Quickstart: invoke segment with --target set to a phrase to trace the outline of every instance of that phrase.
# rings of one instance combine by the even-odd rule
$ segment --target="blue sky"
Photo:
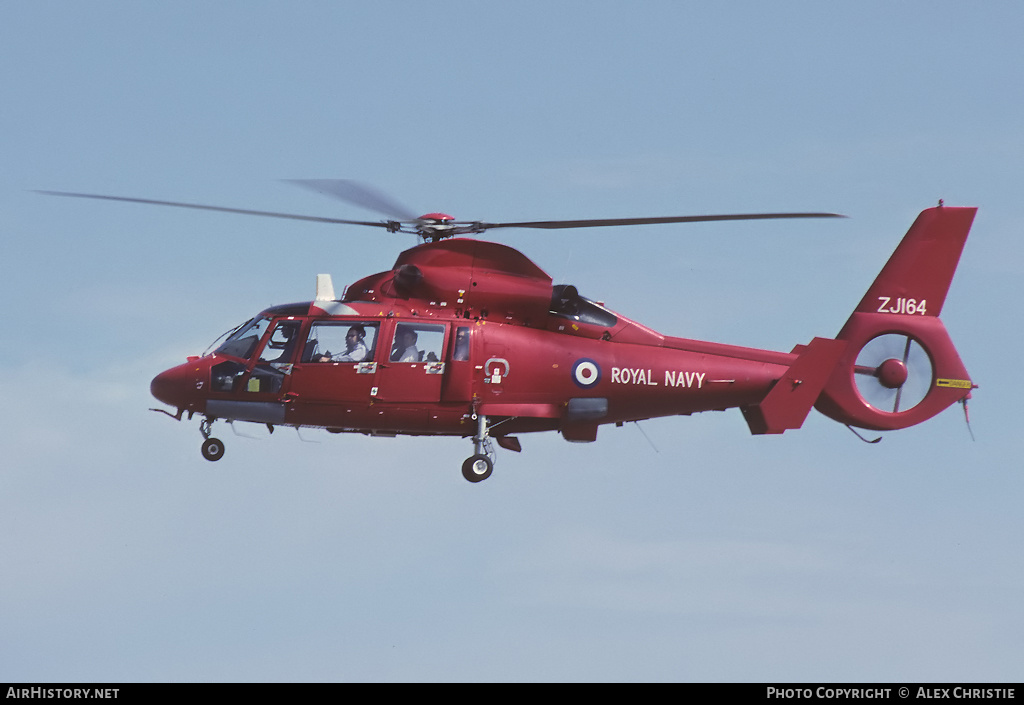
[[[1023,295],[1020,192],[1024,159],[1019,3],[606,2],[150,3],[6,2],[0,12],[0,218],[5,370],[0,417],[0,681],[494,680],[1019,681],[1024,629],[1019,406],[1014,386]],[[313,298],[315,274],[330,271],[337,287],[388,267],[412,238],[351,228],[41,196],[30,189],[82,191],[361,219],[371,214],[280,182],[290,178],[353,178],[374,184],[414,209],[494,221],[791,210],[838,210],[849,220],[715,224],[584,231],[499,233],[557,279],[666,334],[783,350],[837,331],[918,212],[939,200],[980,209],[942,316],[979,388],[971,405],[972,442],[959,407],[871,446],[814,412],[799,432],[752,438],[737,410],[602,429],[594,445],[567,444],[556,434],[524,436],[522,455],[501,451],[493,478],[472,486],[458,472],[471,444],[457,439],[378,439],[252,428],[243,439],[220,427],[228,452],[216,466],[200,458],[198,426],[150,412],[149,380],[265,306]]]

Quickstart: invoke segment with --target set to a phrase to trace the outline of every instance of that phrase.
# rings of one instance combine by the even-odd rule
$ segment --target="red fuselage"
[[[516,250],[491,243],[456,239],[422,246],[402,254],[393,270],[355,282],[343,301],[315,302],[270,308],[237,331],[217,351],[161,373],[152,382],[153,396],[180,410],[216,418],[370,433],[472,435],[476,413],[495,419],[492,435],[558,429],[570,440],[594,440],[597,425],[757,404],[796,359],[795,355],[666,337],[579,296],[572,287],[552,287],[551,279]]]

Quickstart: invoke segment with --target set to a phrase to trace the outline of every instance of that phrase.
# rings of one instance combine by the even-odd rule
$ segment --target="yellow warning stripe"
[[[936,387],[958,388],[971,389],[973,386],[971,380],[945,379],[936,379]]]

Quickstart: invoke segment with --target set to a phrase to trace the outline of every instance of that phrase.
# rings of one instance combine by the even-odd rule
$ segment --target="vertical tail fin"
[[[939,206],[921,213],[876,279],[856,309],[857,313],[903,314],[938,317],[943,305],[969,231],[977,209]]]
[[[848,345],[816,405],[821,412],[842,423],[877,430],[894,430],[920,423],[968,396],[974,387],[939,316],[977,209],[940,206],[922,211],[838,335]]]

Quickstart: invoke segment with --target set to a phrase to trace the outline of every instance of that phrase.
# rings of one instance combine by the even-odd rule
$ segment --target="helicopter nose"
[[[151,382],[151,394],[160,401],[171,406],[182,408],[189,406],[190,397],[196,392],[195,377],[191,365],[186,364],[169,369],[157,375]]]

